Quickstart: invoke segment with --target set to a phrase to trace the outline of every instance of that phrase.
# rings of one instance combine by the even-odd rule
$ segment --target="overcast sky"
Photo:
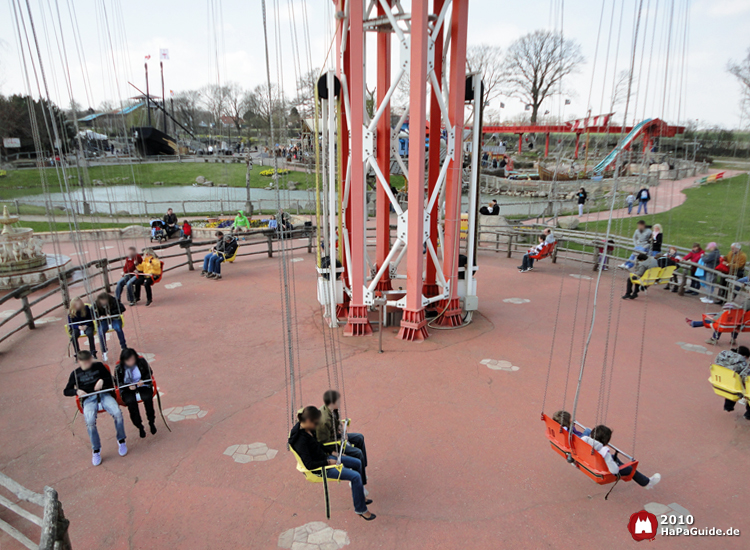
[[[70,95],[63,74],[69,68],[72,95],[82,106],[97,106],[107,99],[116,102],[135,93],[128,82],[144,87],[143,58],[149,54],[151,93],[159,93],[158,61],[160,48],[168,48],[170,59],[165,63],[166,89],[177,92],[217,82],[236,82],[249,89],[265,81],[261,0],[183,0],[179,2],[158,2],[138,0],[52,0],[31,4],[59,5],[63,36],[59,36],[57,14],[38,10],[33,14],[51,94],[58,103],[68,106]],[[728,60],[743,58],[750,44],[750,0],[643,0],[633,99],[630,117],[661,117],[673,122],[699,119],[702,125],[739,126],[740,89],[732,76],[725,71]],[[608,111],[615,74],[629,67],[637,0],[569,0],[564,3],[564,14],[559,15],[560,0],[470,0],[469,45],[485,43],[505,48],[523,34],[542,28],[563,30],[565,37],[578,41],[588,62],[565,82],[566,94],[572,103],[565,108],[561,97],[542,108],[565,119],[584,116],[589,102],[594,114]],[[276,39],[274,28],[280,27],[282,71],[277,73],[277,51],[272,50],[272,80],[283,78],[286,92],[293,91],[296,72],[323,65],[328,51],[332,13],[327,0],[306,0],[307,18],[302,0],[268,0],[270,42]],[[26,87],[11,0],[0,7],[0,94],[24,92]],[[506,97],[492,104],[504,120],[524,112],[520,100]],[[306,50],[305,18],[309,22],[310,56]],[[683,57],[683,38],[687,29],[687,52]],[[594,60],[603,10],[596,66]],[[80,40],[80,55],[77,51],[75,39]],[[622,117],[623,104],[615,108]],[[298,50],[302,60],[294,62]],[[672,42],[668,44],[671,21]],[[279,18],[273,13],[278,5]],[[69,6],[75,6],[73,18]]]

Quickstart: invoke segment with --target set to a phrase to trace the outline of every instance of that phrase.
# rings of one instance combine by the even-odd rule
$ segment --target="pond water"
[[[50,194],[51,205],[67,208],[76,208],[81,214],[84,199],[90,206],[92,211],[104,214],[161,215],[171,206],[179,215],[202,212],[230,212],[244,207],[247,195],[246,189],[234,187],[173,186],[144,188],[134,185],[110,186],[71,190],[71,197],[59,192]],[[479,202],[485,204],[493,198],[498,201],[503,215],[533,215],[541,212],[547,204],[547,199],[482,195]],[[313,211],[315,207],[315,193],[311,190],[280,191],[282,207],[291,211]],[[276,190],[250,189],[250,198],[256,210],[274,210],[277,205]],[[20,204],[44,206],[46,202],[42,194],[17,198]],[[468,195],[462,195],[462,211],[468,210]]]

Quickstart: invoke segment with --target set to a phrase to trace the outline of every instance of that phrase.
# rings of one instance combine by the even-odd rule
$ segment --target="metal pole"
[[[327,128],[328,162],[328,225],[329,281],[329,291],[330,295],[329,306],[329,324],[331,328],[338,327],[338,321],[336,313],[337,305],[336,279],[337,273],[336,265],[337,253],[336,230],[336,204],[337,200],[336,185],[336,172],[335,159],[336,152],[335,129],[335,110],[336,100],[334,96],[334,71],[328,71],[327,80],[328,98],[326,102],[328,122]]]
[[[475,73],[472,78],[474,90],[474,117],[472,133],[472,170],[470,186],[468,222],[467,264],[465,276],[467,284],[467,298],[472,287],[473,273],[476,257],[477,235],[477,217],[479,196],[478,191],[479,169],[479,161],[481,154],[481,129],[483,121],[483,86],[480,73]]]

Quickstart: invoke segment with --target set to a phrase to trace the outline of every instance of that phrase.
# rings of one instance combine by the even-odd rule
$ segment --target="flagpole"
[[[149,86],[148,71],[148,67],[147,62],[144,62],[146,82],[146,97],[148,118],[148,126],[150,127],[152,126],[150,106]]]

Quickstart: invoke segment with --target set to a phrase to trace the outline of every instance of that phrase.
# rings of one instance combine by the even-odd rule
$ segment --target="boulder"
[[[212,181],[205,181],[203,184],[204,186],[209,187],[214,187],[214,182]]]
[[[567,217],[563,218],[558,218],[558,227],[562,229],[574,230],[578,228],[580,224],[580,220],[575,217]]]
[[[478,228],[480,232],[479,242],[494,242],[507,243],[508,237],[503,235],[499,236],[491,233],[480,233],[483,231],[494,231],[501,227],[505,227],[509,225],[505,217],[498,215],[488,215],[478,214],[477,217]]]
[[[218,187],[224,188],[228,187],[228,184],[218,184]]]
[[[102,181],[97,179],[94,179],[92,182],[94,186],[103,186],[106,184]]]
[[[288,181],[287,186],[288,190],[297,190],[299,183],[294,181]]]
[[[195,181],[199,184],[203,184],[206,182],[206,178],[202,176],[198,176]]]
[[[154,184],[152,185],[158,186],[162,186],[165,184],[162,182],[154,182]]]
[[[128,216],[130,215],[129,211],[125,210],[119,210],[121,211],[117,211],[116,214],[118,216]]]

